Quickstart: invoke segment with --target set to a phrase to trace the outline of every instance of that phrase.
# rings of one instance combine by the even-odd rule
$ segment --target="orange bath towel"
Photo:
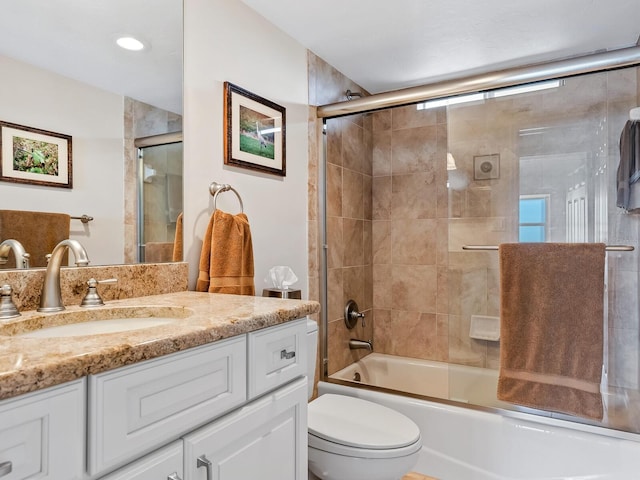
[[[497,399],[525,406],[601,420],[604,415],[600,387],[603,359],[603,336],[605,244],[557,244],[549,243],[531,244],[500,244],[501,334],[500,367]]]
[[[254,266],[251,234],[247,216],[243,213],[235,215],[229,214],[219,210],[215,210],[209,223],[204,237],[199,266],[199,276],[197,281],[196,290],[206,292],[251,295],[255,295],[254,278]]]
[[[183,260],[183,222],[183,211],[178,216],[176,222],[176,227],[172,255],[172,262],[182,262]]]

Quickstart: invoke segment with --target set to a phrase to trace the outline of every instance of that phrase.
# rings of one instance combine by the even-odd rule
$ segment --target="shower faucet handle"
[[[356,326],[358,318],[362,318],[362,327],[366,327],[365,318],[365,314],[359,311],[357,303],[353,300],[348,300],[348,301],[345,307],[345,323],[348,329],[352,329]]]

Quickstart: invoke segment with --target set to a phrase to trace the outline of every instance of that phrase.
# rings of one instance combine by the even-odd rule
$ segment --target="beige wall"
[[[184,0],[184,224],[185,260],[189,262],[190,287],[195,285],[203,236],[214,206],[208,188],[212,181],[231,184],[240,194],[251,226],[254,256],[256,291],[260,294],[268,284],[264,281],[270,268],[277,265],[290,265],[300,280],[294,287],[301,288],[303,297],[308,298],[307,192],[308,168],[308,97],[307,50],[301,45],[238,0]],[[286,108],[286,177],[272,175],[223,164],[223,85],[226,80]],[[217,207],[232,213],[240,212],[238,202],[233,193],[223,193],[217,199]]]

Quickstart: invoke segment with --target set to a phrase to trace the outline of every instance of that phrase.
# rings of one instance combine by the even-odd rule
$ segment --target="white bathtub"
[[[514,411],[499,413],[479,410],[321,381],[318,386],[319,394],[338,393],[368,399],[400,411],[415,421],[420,428],[423,439],[423,447],[419,461],[414,471],[443,480],[554,480],[560,479],[583,480],[640,480],[640,435],[621,433],[598,427]],[[491,398],[495,398],[495,378],[498,372],[377,354],[372,354],[330,377],[351,381],[357,370],[365,383],[423,395],[446,398],[450,388],[454,398],[471,403],[488,405]],[[484,370],[477,378],[467,378],[475,370]],[[401,377],[409,385],[400,385]],[[466,387],[462,385],[465,379],[469,382]]]

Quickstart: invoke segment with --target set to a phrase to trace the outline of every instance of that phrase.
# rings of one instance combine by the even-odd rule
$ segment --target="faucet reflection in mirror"
[[[8,261],[10,252],[13,251],[15,258],[16,268],[21,269],[29,268],[30,264],[30,256],[19,241],[12,239],[7,239],[0,243],[0,264],[6,264]]]
[[[66,309],[63,305],[60,284],[60,271],[63,259],[66,252],[67,248],[73,252],[76,266],[86,266],[90,263],[85,249],[78,241],[67,239],[59,242],[53,250],[47,266],[40,299],[40,305],[37,311],[42,312],[54,312]]]

